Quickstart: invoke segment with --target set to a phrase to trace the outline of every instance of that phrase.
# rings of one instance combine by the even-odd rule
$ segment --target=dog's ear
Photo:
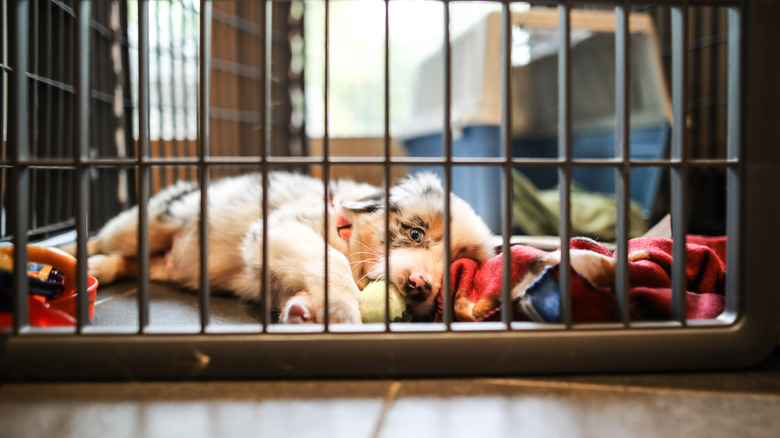
[[[366,197],[356,201],[341,201],[340,206],[355,213],[372,213],[382,209],[384,206],[384,193],[378,193],[373,195]]]

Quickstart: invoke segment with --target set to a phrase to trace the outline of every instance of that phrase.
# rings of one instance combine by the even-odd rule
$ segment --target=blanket
[[[571,297],[572,301],[571,314],[573,323],[618,321],[618,313],[614,282],[617,257],[606,246],[587,238],[573,238],[570,242]],[[511,309],[513,320],[561,323],[559,282],[560,272],[560,251],[549,252],[523,245],[511,246]],[[629,316],[632,321],[669,319],[671,304],[672,239],[644,237],[629,240]],[[724,288],[726,253],[726,237],[710,237],[689,236],[687,240],[687,261],[686,265],[687,287],[686,298],[688,319],[704,319],[716,317],[722,313],[725,305]],[[459,321],[497,321],[501,319],[502,303],[501,297],[503,253],[481,263],[461,258],[454,262],[451,271],[452,297],[455,319]],[[441,299],[436,320],[441,321]]]
[[[513,225],[519,226],[525,234],[543,236],[555,235],[558,231],[559,220],[560,196],[557,188],[548,190],[539,190],[530,179],[518,170],[513,170],[513,197],[512,210]],[[615,195],[591,192],[572,182],[570,200],[571,204],[570,215],[572,230],[574,235],[612,241],[616,240],[616,224],[618,215]],[[629,208],[629,237],[637,237],[643,235],[648,227],[641,205],[632,199]]]

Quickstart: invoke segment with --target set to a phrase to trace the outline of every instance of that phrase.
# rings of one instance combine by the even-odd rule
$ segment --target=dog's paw
[[[287,301],[282,309],[279,321],[284,324],[324,323],[324,310],[320,305],[316,306],[310,294],[304,290],[287,300]],[[338,323],[361,324],[362,320],[357,301],[338,299],[331,299],[329,309],[329,323]]]
[[[280,323],[287,324],[296,324],[311,323],[315,322],[314,317],[314,313],[312,309],[311,297],[307,292],[303,291],[290,298],[285,304],[280,315]]]
[[[117,259],[122,257],[118,255],[104,255],[101,254],[90,256],[87,263],[87,274],[94,277],[102,284],[108,284],[112,282],[116,279],[119,268],[119,264],[122,261]]]
[[[357,300],[353,302],[350,300],[331,300],[329,311],[331,323],[362,324],[362,319]]]

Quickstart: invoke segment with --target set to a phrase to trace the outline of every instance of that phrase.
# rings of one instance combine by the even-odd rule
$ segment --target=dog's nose
[[[407,279],[405,286],[405,290],[407,298],[419,301],[424,301],[432,293],[432,286],[426,277],[418,273],[411,273]]]

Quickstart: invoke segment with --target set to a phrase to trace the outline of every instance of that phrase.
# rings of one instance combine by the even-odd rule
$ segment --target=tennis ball
[[[359,300],[359,305],[363,323],[379,323],[384,322],[385,310],[385,281],[375,281],[367,285],[361,293]],[[389,286],[389,316],[391,321],[400,322],[410,320],[409,316],[406,312],[406,303],[405,299],[391,283]]]

